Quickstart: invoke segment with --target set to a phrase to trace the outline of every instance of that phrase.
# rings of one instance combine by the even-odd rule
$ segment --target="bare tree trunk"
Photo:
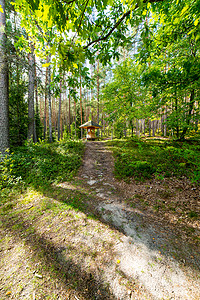
[[[71,112],[70,106],[71,104],[71,98],[69,93],[69,117],[68,115],[69,123],[69,135],[71,132],[71,114],[70,116]]]
[[[48,98],[48,107],[49,115],[48,113],[49,119],[49,142],[51,143],[53,141],[52,134],[52,116],[51,101],[51,92],[50,88],[51,80],[51,69],[49,65],[48,68],[48,94],[47,92]],[[48,63],[50,63],[51,58],[49,54],[48,59]]]
[[[97,65],[97,122],[99,125],[99,60],[98,58]],[[99,129],[97,129],[97,137],[99,137]]]
[[[185,136],[188,130],[189,125],[191,120],[192,115],[192,111],[194,106],[195,100],[194,102],[195,95],[195,91],[194,89],[191,91],[189,103],[188,113],[186,117],[186,126],[184,127],[182,132],[180,136],[180,139],[183,140],[185,139]]]
[[[45,85],[45,94],[44,109],[44,139],[46,139],[47,125],[47,94],[48,78],[48,68],[46,68]],[[48,58],[47,61],[48,63]]]
[[[77,130],[76,117],[76,103],[74,100],[74,107],[75,113],[74,117],[75,125],[75,138],[77,135]]]
[[[83,121],[82,110],[82,96],[81,81],[81,74],[80,77],[80,107],[81,121],[81,126],[83,124],[82,121]],[[83,130],[81,127],[81,140],[83,137]]]
[[[145,122],[145,118],[143,121],[143,132],[145,136],[145,129],[146,131]]]
[[[152,128],[153,134],[152,134],[154,138],[155,136],[155,120],[154,120],[150,123],[152,124]]]
[[[35,129],[34,110],[34,97],[35,79],[34,54],[34,47],[32,43],[30,43],[31,53],[28,54],[29,70],[28,74],[29,74],[28,94],[28,122],[29,120],[28,127],[28,137],[27,135],[28,140],[33,140],[33,142],[36,142],[35,137],[35,132],[34,134]]]
[[[60,80],[60,88],[59,103],[58,118],[58,140],[60,140],[61,132],[60,134],[61,122],[61,107],[62,99],[61,94],[62,84],[62,80]]]
[[[2,6],[3,12],[4,13],[0,13],[0,29],[1,27],[0,34],[0,151],[4,156],[6,149],[10,148],[9,147],[9,132],[8,101],[8,71],[6,57],[6,44],[5,27],[6,23],[5,12],[5,0],[0,0],[0,5]]]
[[[152,123],[150,119],[149,118],[148,124],[149,122],[149,136],[151,136],[151,123]]]
[[[51,99],[52,105],[52,132],[54,127],[54,132],[56,137],[57,120],[56,119],[56,101],[55,97],[52,97],[52,101]]]
[[[37,132],[37,126],[40,125],[36,123],[36,120],[39,121],[39,110],[38,95],[38,86],[37,77],[36,64],[35,59],[34,57],[35,69],[35,106],[36,110],[35,111],[34,126],[34,138],[37,143],[38,139]]]
[[[139,121],[140,120],[136,119],[136,134],[139,138],[140,134]]]
[[[167,117],[167,107],[165,107],[164,121],[164,134],[165,138],[167,134],[167,123],[166,125]]]

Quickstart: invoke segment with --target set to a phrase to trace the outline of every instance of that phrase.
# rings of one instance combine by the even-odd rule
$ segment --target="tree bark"
[[[69,126],[69,130],[68,128],[69,131],[69,134],[71,134],[71,106],[70,108],[71,104],[71,97],[69,93],[69,113],[68,111],[69,115],[68,117],[69,121],[69,124],[68,122]]]
[[[75,113],[74,114],[75,128],[75,138],[77,135],[77,130],[76,117],[76,103],[74,100],[74,107]]]
[[[48,96],[48,103],[49,119],[49,142],[51,143],[53,141],[52,134],[52,116],[51,101],[51,92],[50,88],[51,80],[51,69],[49,65],[48,68],[48,94],[47,92]],[[48,61],[49,63],[51,59],[49,54]]]
[[[61,119],[61,105],[62,99],[61,94],[62,84],[62,80],[60,80],[60,90],[59,103],[58,118],[58,140],[60,140],[60,131],[61,125],[60,127]]]
[[[44,109],[44,139],[46,139],[47,123],[47,94],[48,78],[48,68],[46,68],[45,81],[45,94]],[[48,58],[47,61],[48,63]]]
[[[99,88],[100,90],[99,81],[99,60],[98,58],[97,65],[97,122],[99,125],[99,101],[100,103],[99,98]],[[99,137],[99,129],[97,129],[97,137]]]
[[[81,74],[80,77],[80,107],[81,121],[81,126],[83,123],[82,108],[82,94],[81,79]],[[83,137],[83,130],[81,127],[81,140]]]
[[[0,11],[0,29],[1,27],[0,34],[0,151],[4,156],[5,154],[5,150],[9,148],[9,127],[8,106],[8,70],[6,56],[6,44],[5,27],[6,23],[5,12],[5,0],[0,0],[0,4],[2,7],[4,12],[2,14]]]
[[[35,132],[35,125],[34,114],[35,116],[34,109],[34,97],[35,79],[35,68],[34,51],[34,47],[32,43],[30,43],[31,53],[28,54],[28,58],[29,70],[28,74],[29,78],[28,91],[28,137],[27,135],[28,140],[33,140],[31,141],[36,142],[35,137],[36,139]]]
[[[188,113],[186,117],[186,126],[184,127],[182,132],[180,136],[180,140],[184,140],[185,138],[185,136],[188,130],[189,125],[191,120],[192,112],[194,105],[195,91],[194,88],[191,92],[190,96],[190,100],[189,104]]]

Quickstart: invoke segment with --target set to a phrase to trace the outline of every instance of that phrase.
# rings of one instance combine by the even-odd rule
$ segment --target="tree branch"
[[[106,40],[119,25],[130,13],[132,11],[130,10],[126,12],[120,19],[111,29],[105,36],[102,36],[97,39],[93,41],[92,41],[85,46],[84,45],[84,49],[86,49],[93,44],[98,42],[101,41]]]
[[[105,36],[102,36],[102,35],[97,39],[88,43],[87,45],[82,48],[86,49],[91,46],[91,45],[100,41],[103,41],[107,39],[112,33],[123,21],[129,14],[130,16],[131,10],[130,10],[123,14],[123,15],[119,20],[119,21],[115,23],[115,24]],[[163,2],[163,0],[144,0],[143,2],[144,4],[149,3]],[[137,9],[138,8],[138,4],[136,4],[134,9]]]

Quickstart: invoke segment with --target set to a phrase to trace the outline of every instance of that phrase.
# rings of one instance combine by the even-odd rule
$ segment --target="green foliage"
[[[9,93],[9,118],[10,142],[12,146],[22,146],[25,141],[27,137],[28,117],[28,111],[27,102],[26,102],[24,97],[26,90],[26,88],[25,83],[20,83],[17,87],[16,82],[14,76],[12,76],[11,81],[12,79],[12,84],[10,84]]]
[[[15,187],[19,188],[21,186],[31,185],[37,188],[56,182],[62,181],[71,178],[75,174],[81,163],[81,158],[83,151],[83,143],[80,141],[74,141],[71,140],[67,141],[62,141],[58,143],[48,144],[44,142],[35,144],[31,143],[24,146],[16,148],[12,153],[8,154],[0,163],[0,194],[2,197],[7,190]]]
[[[167,177],[175,176],[179,177],[184,176],[188,177],[193,183],[200,183],[200,148],[199,144],[190,144],[187,142],[183,143],[173,142],[163,142],[155,140],[148,140],[144,141],[134,138],[126,141],[116,140],[109,142],[113,149],[115,157],[115,173],[118,178],[124,178],[133,177],[137,180],[142,180],[150,178],[154,176],[160,179]]]

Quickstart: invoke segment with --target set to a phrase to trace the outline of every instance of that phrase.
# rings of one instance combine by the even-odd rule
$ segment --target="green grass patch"
[[[112,148],[115,158],[115,176],[120,179],[126,179],[132,177],[136,180],[142,181],[153,177],[153,176],[160,180],[166,177],[177,176],[175,177],[187,176],[193,183],[200,183],[200,143],[196,142],[195,143],[187,142],[166,141],[158,140],[143,140],[136,137],[125,140],[118,140],[108,141],[106,144]]]
[[[8,200],[10,194],[14,189],[23,191],[24,187],[31,186],[37,189],[42,188],[51,184],[71,179],[73,178],[81,164],[82,157],[84,148],[84,144],[80,141],[67,140],[67,141],[56,142],[51,144],[44,142],[35,144],[31,143],[25,146],[16,148],[10,153],[7,154],[4,159],[0,161],[0,197],[2,201]]]

